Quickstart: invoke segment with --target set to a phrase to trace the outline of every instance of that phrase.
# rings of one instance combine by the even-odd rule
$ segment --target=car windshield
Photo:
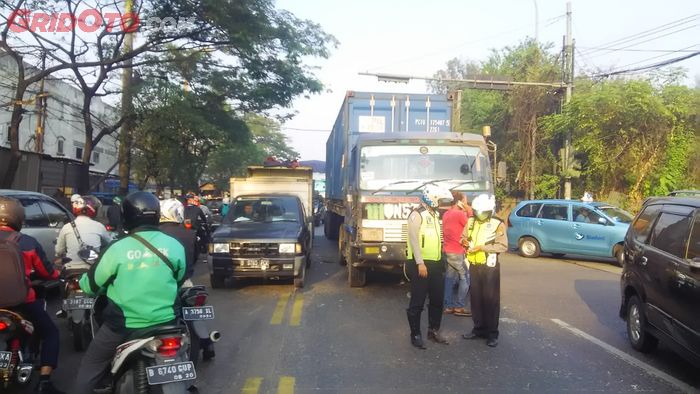
[[[274,222],[299,222],[299,207],[297,199],[290,197],[282,196],[284,197],[243,197],[236,200],[223,221],[224,224],[242,223],[245,222],[251,223]]]
[[[617,207],[611,206],[599,206],[598,209],[605,213],[609,217],[615,221],[621,223],[631,223],[634,217],[629,213]]]
[[[376,191],[380,189],[384,191],[397,190],[411,190],[427,181],[439,179],[445,182],[446,187],[464,191],[487,190],[490,186],[490,165],[487,157],[476,147],[433,145],[391,145],[387,146],[366,146],[361,149],[360,160],[360,188],[364,190]]]

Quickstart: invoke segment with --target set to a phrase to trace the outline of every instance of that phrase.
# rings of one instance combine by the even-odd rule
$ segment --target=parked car
[[[634,349],[644,352],[654,350],[660,340],[693,363],[700,367],[700,291],[700,199],[684,197],[661,197],[648,199],[630,227],[624,242],[625,262],[621,279],[621,298],[620,317],[626,321],[629,340]]]
[[[53,260],[55,257],[55,244],[59,233],[64,224],[68,223],[74,217],[71,213],[54,199],[44,194],[35,192],[5,189],[0,189],[0,195],[14,198],[19,200],[24,207],[25,211],[25,221],[21,232],[31,236],[37,239],[46,254],[48,259]]]
[[[673,191],[668,194],[668,196],[687,197],[700,197],[700,190],[676,190],[678,191]]]
[[[510,250],[518,250],[523,257],[537,257],[542,253],[550,253],[556,257],[572,254],[599,257],[614,257],[620,266],[623,261],[623,241],[628,228],[633,218],[631,214],[619,208],[603,202],[586,202],[571,200],[526,200],[518,204],[509,216],[507,232]]]

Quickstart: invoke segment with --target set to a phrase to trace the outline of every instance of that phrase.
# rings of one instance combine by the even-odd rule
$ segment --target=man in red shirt
[[[466,196],[457,191],[452,191],[453,199],[452,206],[444,214],[442,219],[443,223],[444,249],[447,265],[445,277],[445,295],[444,297],[445,313],[452,313],[459,316],[471,316],[471,312],[465,308],[465,305],[469,288],[469,272],[465,262],[465,251],[460,242],[461,235],[468,221],[470,215],[470,211],[467,202]]]

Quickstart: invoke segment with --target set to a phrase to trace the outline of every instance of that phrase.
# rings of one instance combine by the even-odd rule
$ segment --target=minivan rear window
[[[686,242],[688,239],[688,235],[690,224],[690,216],[685,216],[663,212],[660,216],[655,226],[652,234],[651,245],[656,248],[667,252],[681,258],[685,257]]]
[[[542,204],[543,203],[529,203],[527,204],[526,204],[522,207],[516,212],[516,215],[520,217],[536,217]]]

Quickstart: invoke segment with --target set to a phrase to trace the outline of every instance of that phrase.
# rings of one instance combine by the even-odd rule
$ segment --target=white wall
[[[65,82],[51,78],[46,80],[44,89],[49,95],[47,101],[47,115],[44,136],[44,153],[56,157],[62,157],[81,160],[83,156],[78,156],[76,150],[85,146],[84,126],[81,113],[83,95],[81,91]],[[10,57],[0,52],[0,145],[9,148],[8,137],[12,106],[11,101],[14,90],[13,86],[16,82],[16,65]],[[114,136],[105,136],[93,150],[91,171],[104,173],[118,160],[118,142]],[[26,112],[20,125],[19,136],[20,149],[26,151],[34,151],[34,139],[37,117],[35,103],[25,104]],[[118,119],[119,113],[115,108],[103,102],[98,98],[93,98],[92,105],[93,122],[95,136],[102,126],[112,124]],[[24,101],[32,100],[39,88],[36,83],[30,87],[25,95]],[[63,143],[63,155],[59,150],[60,141]],[[116,167],[110,173],[117,174]]]

